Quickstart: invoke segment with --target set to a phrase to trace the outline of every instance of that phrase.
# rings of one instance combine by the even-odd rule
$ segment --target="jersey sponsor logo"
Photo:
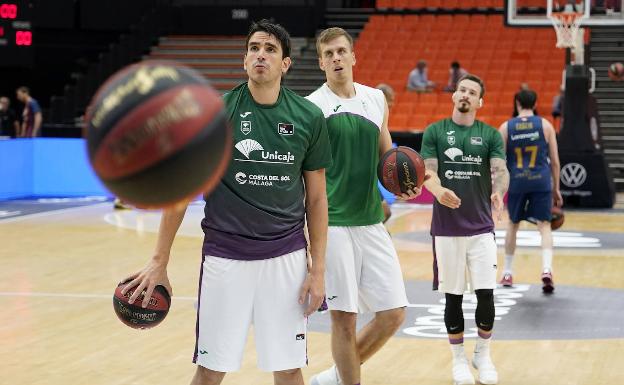
[[[240,153],[244,155],[246,159],[234,158],[237,161],[267,163],[293,164],[295,160],[295,156],[289,151],[286,153],[281,153],[277,151],[267,151],[256,141],[252,139],[245,139],[235,144],[235,147]],[[252,157],[252,152],[260,150],[260,160],[258,156]]]
[[[540,135],[539,136],[539,132],[536,131],[531,133],[519,134],[511,135],[511,140],[513,141],[525,139],[529,139],[530,141],[534,141],[539,139]]]
[[[251,121],[241,121],[240,128],[241,132],[245,135],[246,135],[250,133],[252,128],[251,123]]]
[[[523,119],[523,121],[516,123],[515,128],[517,130],[524,130],[533,129],[534,127],[532,122],[528,121],[527,121]]]
[[[239,172],[235,174],[235,180],[240,184],[245,184],[247,181],[247,176],[246,174],[242,172]]]
[[[290,176],[286,175],[277,175],[255,174],[247,174],[243,172],[237,172],[234,177],[237,183],[241,185],[247,184],[251,186],[262,186],[271,187],[274,183],[281,182],[290,182]]]
[[[471,137],[470,140],[471,145],[482,145],[483,143],[482,137]]]
[[[248,111],[246,112],[245,112],[241,114],[240,115],[241,118],[245,118],[249,115],[253,113],[249,111]]]
[[[239,142],[235,145],[235,148],[240,152],[248,159],[249,159],[251,152],[254,151],[260,150],[261,151],[265,149],[256,141],[252,139],[246,139]]]
[[[333,112],[337,112],[338,110],[341,106],[342,105],[337,105],[333,110]]]
[[[480,165],[483,161],[480,155],[476,156],[470,155],[464,155],[462,150],[454,147],[452,147],[447,149],[444,153],[451,161],[445,161],[445,163],[473,164]]]
[[[448,144],[452,146],[453,145],[455,145],[456,141],[455,142],[455,137],[453,136],[448,136],[447,139]]]
[[[482,176],[481,175],[480,171],[475,171],[447,170],[444,175],[447,179],[470,180],[473,176],[478,177]]]
[[[452,131],[448,131],[446,134],[450,136],[451,135],[453,135],[455,131],[453,129]]]
[[[288,123],[278,123],[278,133],[281,135],[293,135],[294,133],[294,124]]]
[[[570,188],[575,188],[581,186],[585,181],[587,177],[587,171],[581,164],[577,163],[568,163],[561,168],[560,178],[562,183],[566,186]]]

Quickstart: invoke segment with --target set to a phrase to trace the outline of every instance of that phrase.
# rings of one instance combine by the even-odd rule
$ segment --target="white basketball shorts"
[[[440,236],[434,236],[435,253],[437,260],[439,285],[438,290],[445,293],[463,295],[466,290],[489,289],[494,289],[496,285],[497,259],[497,248],[493,233],[485,233],[472,236],[458,237]]]
[[[408,302],[401,270],[397,254],[389,234],[383,225],[379,224],[364,226],[330,226],[328,230],[328,237],[326,259],[326,296],[329,309],[355,313],[376,312],[398,308],[407,306]]]
[[[245,261],[209,256],[204,256],[200,281],[194,362],[201,366],[215,371],[226,372],[237,371],[241,365],[249,327],[253,323],[258,367],[264,371],[277,371],[304,367],[307,363],[306,330],[307,319],[304,315],[305,306],[298,303],[299,292],[307,274],[306,250],[302,249],[279,257],[263,260]]]

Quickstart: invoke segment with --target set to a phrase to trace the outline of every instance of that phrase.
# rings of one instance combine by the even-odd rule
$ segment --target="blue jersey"
[[[508,121],[507,158],[507,164],[510,174],[510,182],[509,191],[513,193],[520,193],[544,191],[552,190],[551,172],[548,155],[550,150],[545,139],[541,116],[514,117]]]

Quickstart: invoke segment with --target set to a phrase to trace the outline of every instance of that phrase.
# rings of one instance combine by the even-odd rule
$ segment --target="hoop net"
[[[554,12],[549,16],[556,32],[557,40],[556,48],[575,48],[577,44],[577,39],[582,20],[585,18],[584,13],[566,12]]]

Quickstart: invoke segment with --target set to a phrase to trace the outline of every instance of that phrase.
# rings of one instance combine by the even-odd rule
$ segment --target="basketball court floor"
[[[155,246],[159,212],[113,210],[112,203],[96,199],[0,202],[0,384],[33,385],[155,385],[188,384],[195,370],[191,360],[194,346],[195,304],[200,258],[202,205],[192,204],[174,245],[169,274],[174,290],[171,312],[162,324],[152,330],[139,331],[128,328],[116,319],[112,306],[112,294],[118,280],[143,266]],[[622,383],[624,355],[624,196],[620,196],[617,208],[609,210],[567,210],[565,226],[555,233],[555,294],[543,296],[539,280],[541,260],[534,226],[523,226],[515,266],[515,288],[496,290],[497,317],[492,352],[503,385],[574,385]],[[369,385],[451,384],[450,355],[443,322],[442,295],[431,291],[430,206],[395,205],[393,217],[387,226],[398,249],[410,300],[406,321],[392,340],[363,367],[363,383]],[[317,314],[310,318],[308,341],[310,367],[304,368],[304,378],[331,365],[328,314]],[[272,384],[272,375],[256,370],[252,331],[241,371],[228,375],[223,384],[236,385]],[[467,336],[474,335],[473,315],[476,302],[467,294],[464,301]],[[503,242],[506,217],[497,224],[497,240]],[[475,338],[467,338],[466,346],[471,358]],[[503,249],[499,248],[499,261],[502,266]]]

